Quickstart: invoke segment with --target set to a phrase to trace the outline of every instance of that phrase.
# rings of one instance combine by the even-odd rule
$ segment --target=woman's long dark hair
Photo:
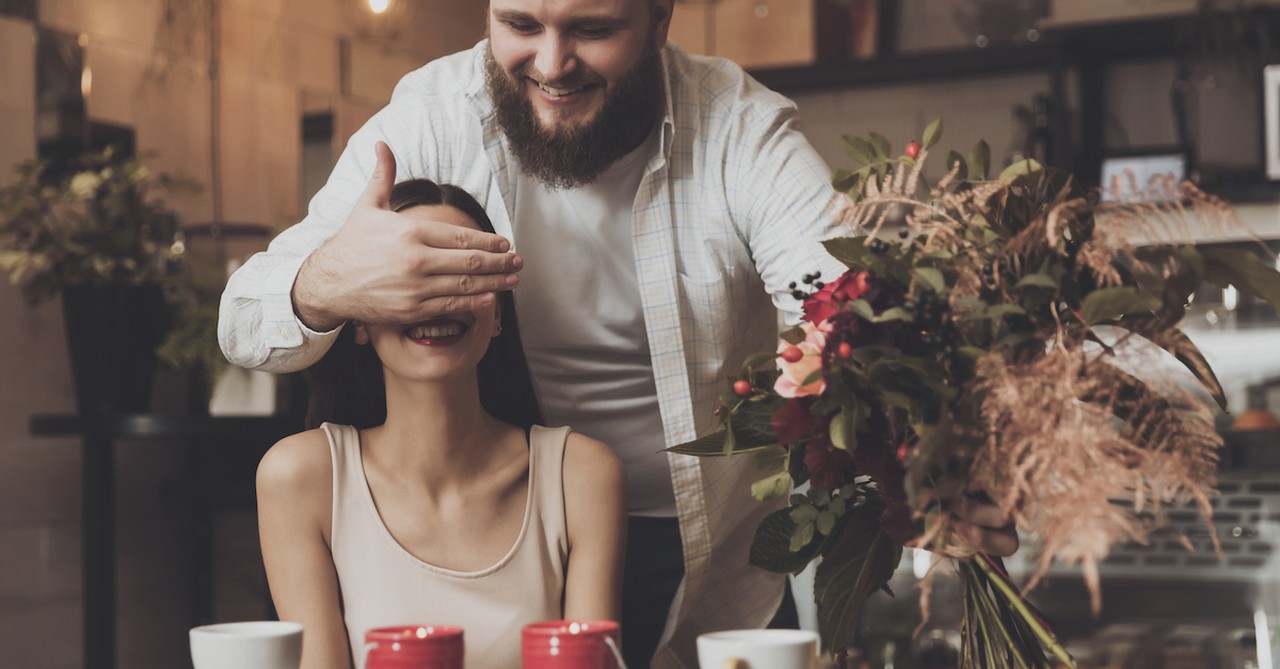
[[[332,347],[310,373],[310,400],[305,422],[308,428],[318,427],[322,422],[349,424],[361,429],[378,426],[386,421],[386,398],[382,365],[371,345],[357,345],[354,340],[354,327],[343,328]],[[541,423],[542,419],[520,338],[513,299],[511,293],[499,293],[502,330],[490,343],[477,368],[480,401],[484,409],[495,418],[527,430],[532,425]],[[466,190],[450,185],[439,185],[424,178],[395,184],[390,199],[390,209],[397,211],[420,205],[447,205],[458,209],[474,220],[482,231],[496,232],[483,207]]]

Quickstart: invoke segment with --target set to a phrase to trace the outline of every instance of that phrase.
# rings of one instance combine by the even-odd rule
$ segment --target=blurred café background
[[[961,151],[985,138],[997,164],[1028,157],[1069,169],[1088,187],[1111,182],[1111,175],[1173,173],[1232,203],[1241,227],[1193,229],[1199,243],[1280,249],[1280,3],[1233,0],[678,0],[671,37],[688,51],[731,58],[800,105],[802,129],[833,168],[846,164],[841,135],[878,132],[903,145],[937,117],[945,117],[944,145]],[[152,172],[180,173],[202,185],[200,193],[168,200],[180,220],[185,267],[211,289],[193,298],[209,313],[226,272],[301,215],[351,133],[387,101],[399,76],[438,56],[469,47],[483,36],[486,3],[476,0],[0,0],[0,187],[14,181],[13,165],[38,157],[64,167],[78,154],[107,147],[145,157]],[[278,437],[298,429],[306,388],[301,379],[225,370],[212,363],[158,368],[148,405],[125,414],[79,411],[68,340],[96,335],[67,328],[59,299],[31,307],[6,280],[0,290],[0,669],[189,667],[186,629],[200,623],[272,616],[257,546],[252,479],[258,456]],[[1102,569],[1104,609],[1094,618],[1078,572],[1058,568],[1034,596],[1085,667],[1254,669],[1280,665],[1280,321],[1245,292],[1209,287],[1196,292],[1186,327],[1220,374],[1233,411],[1219,420],[1226,442],[1215,509],[1222,559],[1210,550],[1209,530],[1190,509],[1169,516],[1198,550],[1189,553],[1172,531],[1149,545],[1119,547]],[[913,583],[928,566],[928,555],[907,555],[894,580],[897,598],[879,597],[869,604],[853,647],[864,667],[948,667],[959,621],[947,613],[955,584],[940,576],[929,626],[912,638],[919,616]],[[187,344],[198,362],[214,343],[207,319]],[[1034,556],[1029,548],[1011,566],[1024,572]]]

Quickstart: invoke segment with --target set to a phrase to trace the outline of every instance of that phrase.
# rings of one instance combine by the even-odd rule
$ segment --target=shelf
[[[256,437],[271,436],[278,438],[301,430],[302,420],[294,416],[207,416],[172,414],[130,414],[88,419],[72,414],[43,414],[31,416],[29,428],[31,433],[38,436],[69,436],[92,435],[131,438],[171,438],[216,437],[232,438],[250,436]]]
[[[804,66],[755,70],[750,73],[766,86],[783,94],[829,89],[915,83],[1006,75],[1065,66],[1168,57],[1187,51],[1198,17],[1188,15],[1081,25],[1045,26],[1040,41],[1018,46],[997,46],[986,48],[962,48],[886,56],[874,59],[821,62]],[[1248,21],[1267,21],[1280,30],[1280,8],[1255,8]]]
[[[1044,43],[1030,45],[938,51],[865,60],[820,63],[806,66],[757,70],[750,73],[767,87],[785,94],[815,90],[898,84],[1004,75],[1046,69],[1054,63],[1056,49]]]

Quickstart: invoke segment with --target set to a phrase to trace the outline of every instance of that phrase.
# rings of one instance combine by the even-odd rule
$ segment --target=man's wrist
[[[310,287],[316,285],[308,279],[318,270],[312,265],[318,251],[305,260],[299,269],[290,294],[294,314],[304,326],[316,332],[329,332],[340,326],[346,319],[326,309],[320,303],[320,293]]]

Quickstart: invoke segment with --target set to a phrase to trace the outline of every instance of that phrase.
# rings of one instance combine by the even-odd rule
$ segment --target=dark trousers
[[[623,579],[621,627],[624,659],[629,669],[649,669],[651,660],[663,631],[670,608],[684,573],[682,546],[677,519],[673,518],[654,518],[633,516],[629,518],[627,547]],[[798,616],[789,583],[782,602],[769,628],[798,628]]]

